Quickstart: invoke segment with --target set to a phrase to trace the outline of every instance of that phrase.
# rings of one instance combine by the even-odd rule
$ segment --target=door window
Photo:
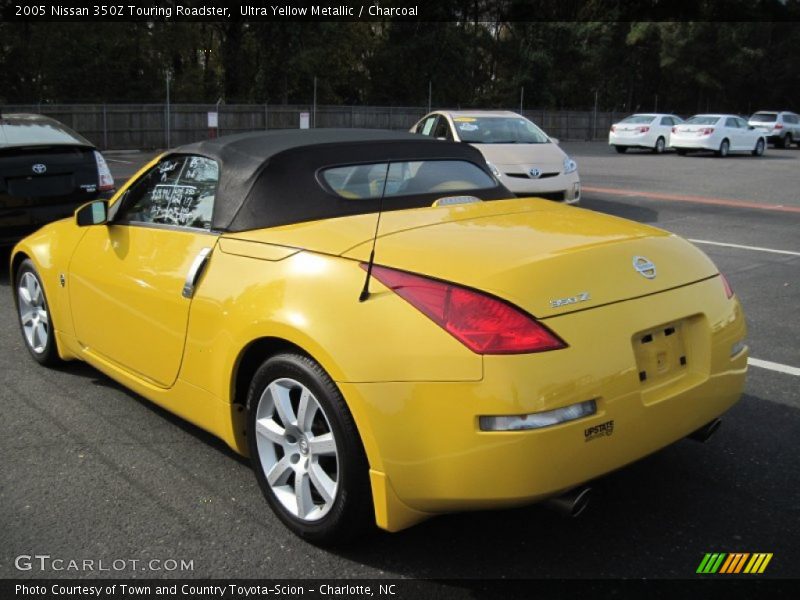
[[[416,132],[427,136],[431,136],[434,130],[434,126],[436,122],[437,115],[432,115],[427,118],[418,125]]]
[[[219,176],[218,164],[214,160],[198,156],[172,156],[163,159],[128,190],[123,198],[121,207],[114,219],[114,223],[145,224],[163,225],[211,230],[214,200]]]
[[[726,119],[725,127],[735,128],[739,128],[740,126],[737,121],[737,119],[730,117]]]
[[[448,140],[453,140],[453,136],[447,119],[443,116],[439,116],[439,118],[436,124],[433,136],[436,138],[442,138]]]

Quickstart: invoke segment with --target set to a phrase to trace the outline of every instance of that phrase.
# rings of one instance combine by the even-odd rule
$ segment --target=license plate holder
[[[684,321],[679,321],[652,328],[634,335],[632,340],[637,366],[639,378],[642,386],[649,387],[683,376],[688,370],[688,359],[685,342],[686,332],[686,325]]]

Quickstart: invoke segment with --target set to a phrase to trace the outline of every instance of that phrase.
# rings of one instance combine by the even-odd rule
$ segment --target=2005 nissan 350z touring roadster
[[[746,370],[745,322],[738,300],[714,264],[687,241],[659,229],[536,198],[516,198],[494,178],[481,154],[471,146],[383,131],[317,130],[242,134],[180,147],[151,161],[110,200],[87,203],[72,218],[49,224],[19,243],[13,251],[11,273],[23,338],[33,358],[45,365],[80,358],[144,397],[214,434],[251,460],[259,484],[273,512],[294,532],[315,543],[342,542],[373,524],[393,532],[440,513],[521,505],[547,499],[580,497],[589,481],[688,436],[707,437],[742,392]]]

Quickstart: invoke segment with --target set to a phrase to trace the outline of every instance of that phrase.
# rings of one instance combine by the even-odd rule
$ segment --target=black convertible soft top
[[[221,168],[211,228],[221,231],[243,231],[320,219],[377,212],[380,206],[380,199],[349,199],[340,197],[321,184],[317,172],[328,167],[396,161],[441,160],[458,160],[471,162],[492,176],[481,153],[467,144],[443,141],[409,133],[378,130],[352,129],[315,129],[311,130],[280,130],[232,135],[178,147],[173,153],[199,155],[216,160]],[[443,193],[391,196],[384,200],[384,211],[426,206]],[[514,197],[512,193],[498,183],[494,188],[470,190],[469,194],[488,200]]]

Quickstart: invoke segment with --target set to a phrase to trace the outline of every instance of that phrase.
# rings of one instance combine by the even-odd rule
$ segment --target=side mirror
[[[83,205],[75,211],[76,222],[79,227],[103,224],[107,223],[108,217],[108,209],[107,202],[103,200],[97,200]]]

